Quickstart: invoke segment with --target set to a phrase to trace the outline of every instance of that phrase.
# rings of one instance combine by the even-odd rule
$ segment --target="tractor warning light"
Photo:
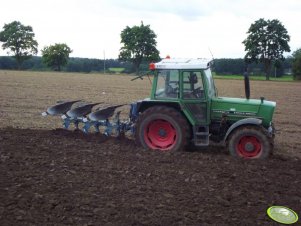
[[[149,66],[149,70],[155,70],[155,63],[150,63]]]

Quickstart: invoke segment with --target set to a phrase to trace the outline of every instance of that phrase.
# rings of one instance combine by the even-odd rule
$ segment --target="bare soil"
[[[252,96],[256,98],[263,96],[278,103],[274,118],[277,130],[274,155],[264,161],[250,161],[234,159],[220,145],[192,152],[166,153],[146,151],[135,145],[134,141],[128,138],[111,138],[95,134],[86,135],[78,131],[68,131],[56,128],[61,126],[58,118],[41,118],[40,113],[57,100],[82,99],[109,104],[118,103],[127,103],[148,96],[150,85],[148,79],[130,83],[130,76],[122,76],[0,71],[0,225],[278,225],[266,216],[266,209],[272,205],[283,205],[291,208],[301,215],[301,200],[300,191],[301,183],[300,134],[301,130],[300,101],[300,83],[260,82],[252,82]],[[242,81],[216,80],[220,96],[243,96]],[[126,106],[124,110],[126,116]]]
[[[0,225],[274,225],[266,214],[266,209],[273,205],[286,205],[301,214],[300,188],[301,184],[301,159],[276,155],[265,161],[247,161],[234,159],[217,147],[206,151],[175,153],[163,153],[146,151],[136,146],[132,140],[109,138],[99,135],[85,135],[80,132],[73,132],[61,130],[39,130],[6,128],[0,130],[1,145],[0,168],[1,175],[0,194]]]

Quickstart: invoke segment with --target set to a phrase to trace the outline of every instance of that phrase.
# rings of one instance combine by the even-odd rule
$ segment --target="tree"
[[[292,68],[294,79],[301,80],[301,48],[297,49],[292,55],[293,57]]]
[[[224,59],[214,59],[214,72],[215,72],[220,75],[232,74],[239,75],[243,74],[244,70],[245,70],[244,59],[229,59],[222,58]]]
[[[133,63],[136,73],[140,72],[139,71],[139,67],[143,60],[154,61],[159,59],[159,52],[156,48],[157,43],[155,39],[157,37],[155,33],[150,29],[150,25],[144,25],[142,21],[140,26],[126,27],[121,33],[121,42],[124,46],[120,49],[119,60],[129,61]]]
[[[69,54],[73,51],[65,44],[54,44],[56,45],[51,45],[41,50],[42,51],[42,55],[43,61],[46,65],[53,68],[54,70],[61,71],[61,67],[66,65],[68,61],[69,57]]]
[[[32,54],[36,55],[38,51],[38,42],[34,39],[35,35],[31,26],[26,26],[22,25],[19,21],[14,21],[12,22],[4,25],[3,29],[4,30],[0,32],[0,42],[3,42],[2,48],[4,49],[8,49],[12,52],[17,63],[18,69],[20,69],[23,62],[28,59],[32,57]]]
[[[247,53],[245,56],[245,61],[249,63],[254,62],[258,63],[259,62],[263,63],[265,71],[266,76],[266,80],[269,80],[270,71],[271,71],[272,62],[279,60],[284,60],[283,53],[286,52],[290,52],[290,48],[288,44],[290,37],[286,29],[279,20],[268,20],[260,19],[252,23],[247,33],[248,37],[242,42],[245,46],[245,50]]]

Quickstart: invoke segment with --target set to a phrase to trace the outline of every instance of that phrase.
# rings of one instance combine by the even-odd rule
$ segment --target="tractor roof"
[[[155,69],[206,69],[211,66],[210,65],[211,60],[210,60],[203,58],[196,58],[198,59],[188,58],[174,59],[166,58],[159,62],[154,64],[155,65]]]

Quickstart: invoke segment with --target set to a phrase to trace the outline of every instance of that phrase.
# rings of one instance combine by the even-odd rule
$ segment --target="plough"
[[[119,136],[129,131],[129,132],[134,133],[134,122],[136,117],[132,114],[135,110],[136,104],[131,104],[131,108],[128,120],[123,121],[120,119],[120,115],[121,111],[117,111],[114,117],[114,113],[117,108],[127,105],[125,104],[106,106],[102,106],[92,113],[93,107],[104,103],[96,103],[82,104],[78,106],[74,106],[82,100],[76,100],[74,101],[59,101],[56,105],[49,107],[46,111],[42,113],[42,116],[48,116],[46,115],[56,116],[60,116],[63,121],[63,128],[68,129],[70,128],[70,125],[74,125],[76,130],[81,130],[85,133],[89,132],[91,127],[94,127],[96,133],[103,131],[105,135],[110,136],[114,133],[117,136]],[[82,127],[80,128],[79,124],[82,124]]]
[[[248,74],[245,74],[245,84],[246,98],[239,98],[219,97],[214,82],[211,72],[211,61],[202,58],[194,59],[173,59],[169,57],[157,63],[151,63],[149,68],[153,76],[151,93],[149,97],[130,104],[129,116],[127,120],[120,120],[120,111],[114,112],[123,105],[116,105],[106,106],[101,103],[93,103],[76,106],[80,100],[61,102],[47,109],[42,115],[60,115],[63,121],[63,127],[67,129],[72,125],[86,133],[93,127],[96,132],[102,132],[108,136],[114,135],[118,136],[127,132],[133,134],[136,142],[146,149],[165,151],[177,151],[182,150],[192,145],[201,147],[208,146],[213,142],[222,143],[228,148],[230,154],[235,157],[251,159],[265,159],[272,153],[275,133],[274,125],[272,121],[276,103],[272,101],[268,101],[263,98],[257,99],[250,99],[250,90]],[[100,104],[100,108],[95,111],[91,109]],[[131,80],[143,79],[141,75]]]

